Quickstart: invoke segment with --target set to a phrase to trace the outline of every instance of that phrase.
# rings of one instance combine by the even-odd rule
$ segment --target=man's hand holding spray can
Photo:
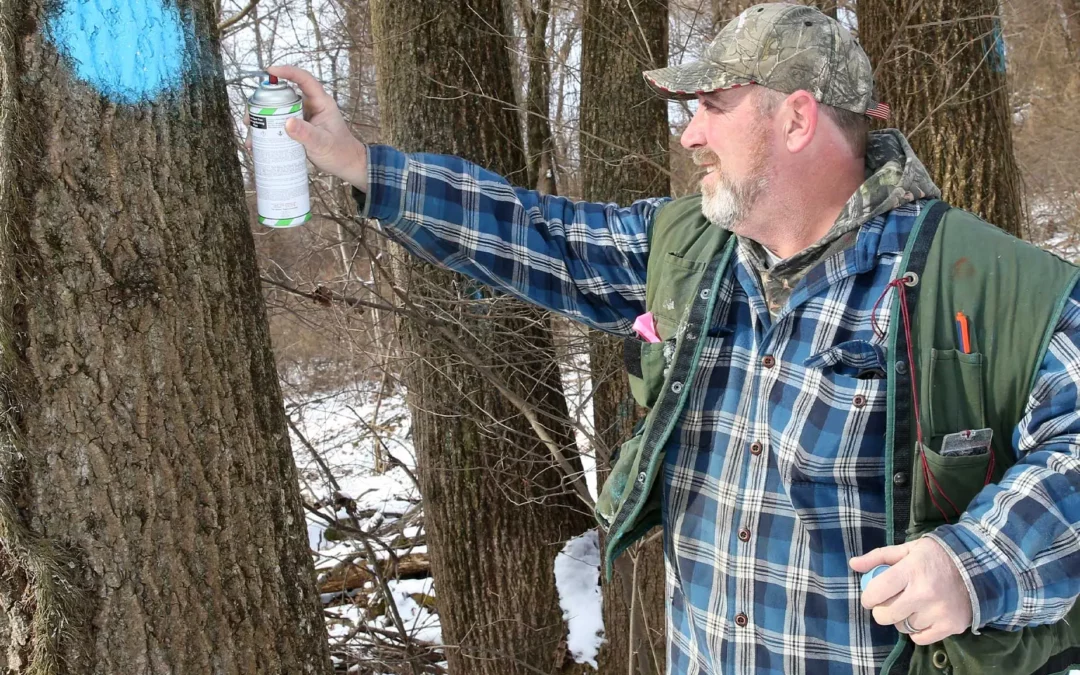
[[[261,224],[277,228],[295,227],[311,219],[311,210],[306,153],[304,147],[288,135],[285,128],[287,121],[293,118],[304,118],[302,98],[289,85],[273,75],[268,75],[259,85],[248,101],[248,109],[257,198],[258,219]]]
[[[291,66],[269,67],[248,101],[248,145],[254,160],[259,222],[274,228],[294,227],[311,219],[307,160],[319,169],[343,179],[363,192],[367,192],[367,148],[352,132],[334,100],[310,72]],[[299,85],[304,97],[296,93],[286,80]]]

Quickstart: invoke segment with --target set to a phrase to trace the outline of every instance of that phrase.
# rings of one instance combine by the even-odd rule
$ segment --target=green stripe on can
[[[255,114],[264,115],[289,114],[301,111],[303,103],[301,102],[286,108],[261,108],[254,112]]]
[[[311,220],[312,216],[310,212],[302,216],[288,219],[270,219],[262,216],[258,216],[259,223],[266,226],[274,228],[287,228],[297,226],[307,222]]]

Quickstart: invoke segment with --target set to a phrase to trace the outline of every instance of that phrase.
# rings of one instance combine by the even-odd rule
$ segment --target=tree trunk
[[[879,98],[892,106],[893,125],[904,131],[949,203],[970,210],[1013,235],[1020,236],[1023,218],[1021,184],[1013,148],[1011,110],[1006,82],[1004,48],[998,18],[999,0],[861,0],[856,4],[861,42],[875,67]]]
[[[564,542],[594,525],[582,501],[566,488],[565,478],[520,411],[495,389],[492,378],[503,381],[532,406],[564,453],[573,446],[551,336],[543,313],[505,296],[493,296],[469,280],[413,259],[401,261],[398,282],[410,299],[439,321],[454,323],[450,329],[468,352],[473,365],[463,362],[462,350],[424,323],[402,316],[399,324],[405,352],[414,357],[405,369],[432,565],[449,668],[456,675],[524,675],[531,672],[582,673],[589,667],[575,665],[566,652],[565,630],[553,577],[554,559]],[[447,3],[436,0],[371,0],[383,126],[389,142],[402,149],[459,155],[521,183],[527,176],[518,117],[510,103],[514,98],[505,39],[496,30],[504,25],[500,0]]]
[[[828,16],[835,19],[837,18],[838,4],[843,0],[805,0],[804,4],[810,5],[816,7]]]
[[[1080,0],[1058,0],[1057,10],[1060,17],[1064,33],[1064,37],[1067,51],[1074,64],[1080,65]]]
[[[128,104],[75,78],[71,60],[58,55],[45,24],[56,4],[42,0],[0,0],[0,222],[0,331],[3,416],[0,422],[0,615],[5,673],[322,674],[332,671],[261,291],[215,31],[213,0],[179,0],[177,40],[188,66],[174,73],[183,86],[158,97]],[[143,17],[133,31],[161,29],[140,0],[117,15]]]
[[[642,79],[642,71],[667,65],[667,5],[641,0],[626,3],[609,0],[586,0],[583,14],[581,136],[583,195],[584,200],[627,204],[639,198],[669,195],[668,153],[669,133],[665,102],[653,94]],[[638,588],[635,595],[632,580],[634,572],[628,558],[620,562],[614,583],[604,587],[604,607],[607,642],[602,657],[602,673],[627,673],[632,632],[639,673],[664,672],[664,579],[662,543],[658,540],[636,551]],[[611,451],[627,438],[639,414],[629,391],[622,356],[622,341],[596,332],[591,337],[590,361],[593,381],[593,409],[596,438],[602,447],[595,448],[601,481],[606,475]],[[637,596],[635,630],[631,631],[631,598]]]
[[[528,156],[528,186],[544,194],[558,194],[554,148],[554,140],[550,123],[550,93],[551,79],[547,37],[552,0],[535,0],[535,7],[528,6],[525,22],[529,80],[526,96],[526,121]]]
[[[712,29],[711,36],[715,37],[726,24],[746,9],[756,4],[755,0],[710,0],[712,24]]]

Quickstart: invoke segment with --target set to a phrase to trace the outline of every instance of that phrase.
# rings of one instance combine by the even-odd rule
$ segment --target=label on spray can
[[[289,137],[285,130],[285,122],[291,118],[303,118],[302,104],[298,96],[284,83],[279,84],[275,77],[269,82],[263,83],[249,101],[249,107],[259,222],[270,227],[283,228],[299,225],[311,219],[311,212],[306,154],[302,145]]]

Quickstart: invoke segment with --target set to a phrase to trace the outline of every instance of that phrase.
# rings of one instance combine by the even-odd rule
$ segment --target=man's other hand
[[[915,644],[926,645],[971,628],[973,617],[970,595],[959,571],[948,553],[936,540],[925,537],[912,542],[875,549],[864,555],[853,558],[848,562],[855,572],[865,573],[880,565],[891,565],[889,569],[872,579],[862,594],[861,601],[864,608],[871,609],[875,620],[882,625],[894,624],[900,632],[909,633]],[[905,619],[913,630],[909,631],[904,623]]]

